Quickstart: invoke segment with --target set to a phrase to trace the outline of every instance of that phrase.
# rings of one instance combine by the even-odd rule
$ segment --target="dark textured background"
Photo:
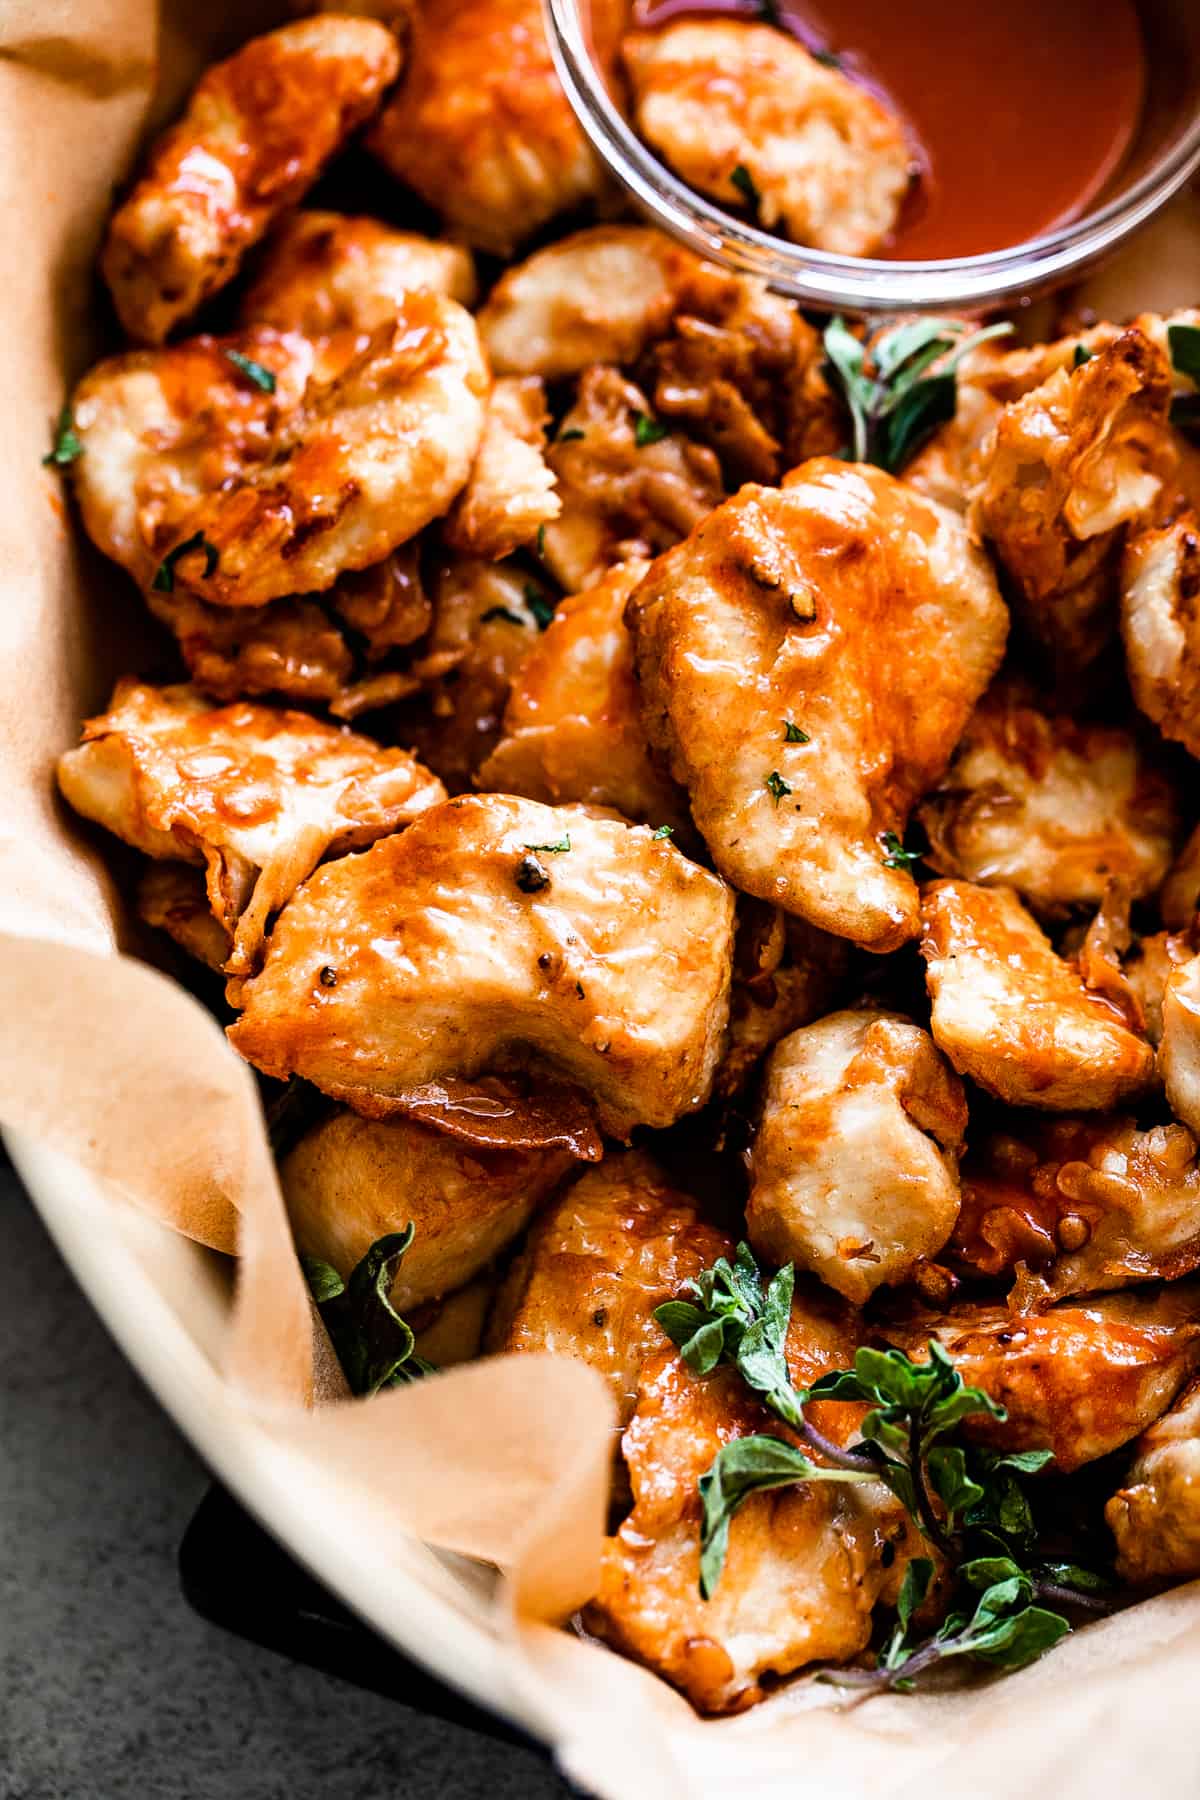
[[[175,1560],[180,1537],[207,1484],[203,1467],[119,1355],[64,1266],[0,1150],[0,1798],[6,1800],[400,1800],[487,1796],[492,1800],[562,1800],[569,1790],[537,1755],[419,1714],[240,1641],[194,1615],[180,1596]]]

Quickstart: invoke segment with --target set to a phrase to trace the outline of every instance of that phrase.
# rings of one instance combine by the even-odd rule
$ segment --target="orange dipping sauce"
[[[857,0],[776,0],[773,12],[808,48],[835,53],[848,76],[877,92],[908,124],[918,174],[898,225],[881,254],[890,258],[927,259],[976,254],[1011,247],[1079,216],[1116,173],[1136,134],[1145,93],[1147,64],[1134,0]],[[712,14],[763,19],[763,6],[744,0],[637,0],[636,22],[652,27],[677,17]]]

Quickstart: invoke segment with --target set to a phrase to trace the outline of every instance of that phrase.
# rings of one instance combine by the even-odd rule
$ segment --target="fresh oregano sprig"
[[[415,1353],[414,1331],[391,1304],[390,1293],[403,1258],[416,1232],[411,1221],[403,1232],[385,1235],[374,1242],[346,1280],[329,1264],[313,1257],[302,1257],[304,1273],[352,1392],[368,1398],[386,1387],[402,1385],[437,1370]]]
[[[933,1581],[933,1560],[917,1557],[907,1570],[898,1605],[898,1622],[874,1672],[847,1674],[850,1685],[905,1690],[926,1667],[965,1654],[1010,1670],[1034,1659],[1069,1630],[1068,1620],[1038,1602],[1103,1607],[1104,1580],[1072,1565],[1036,1563],[1037,1528],[1020,1478],[1035,1473],[1051,1459],[1048,1449],[998,1453],[959,1441],[959,1426],[972,1415],[1004,1421],[1007,1412],[980,1389],[968,1387],[939,1342],[930,1341],[928,1362],[915,1362],[899,1350],[858,1349],[852,1369],[831,1372],[803,1391],[793,1387],[785,1353],[795,1272],[789,1264],[765,1284],[751,1249],[742,1243],[732,1263],[722,1257],[654,1315],[694,1372],[704,1376],[719,1366],[731,1366],[768,1409],[822,1459],[815,1464],[803,1449],[771,1435],[743,1437],[723,1446],[698,1485],[702,1504],[700,1592],[708,1600],[721,1577],[732,1518],[751,1495],[806,1480],[881,1481],[898,1497],[926,1539],[944,1558],[955,1583],[956,1605],[931,1639],[914,1639],[912,1625]],[[845,1401],[868,1405],[858,1444],[846,1448],[828,1439],[805,1415],[810,1400]]]
[[[955,412],[957,367],[967,352],[984,342],[1013,332],[1012,323],[1002,322],[974,331],[961,320],[942,318],[907,320],[876,331],[868,343],[855,334],[840,316],[832,318],[823,335],[828,374],[841,392],[849,409],[852,431],[850,459],[874,464],[896,474],[938,426],[952,418]]]

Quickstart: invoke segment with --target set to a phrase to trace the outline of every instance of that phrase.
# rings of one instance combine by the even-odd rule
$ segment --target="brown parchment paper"
[[[120,953],[126,926],[97,844],[64,816],[53,795],[52,764],[120,674],[154,661],[153,637],[130,585],[92,555],[68,519],[58,476],[39,465],[62,397],[95,350],[95,319],[103,315],[92,263],[114,183],[123,178],[147,120],[164,116],[201,64],[273,20],[270,7],[174,2],[158,17],[151,0],[6,0],[0,11],[0,317],[0,994],[0,1122],[66,1153],[101,1184],[94,1233],[118,1237],[131,1207],[238,1261],[231,1299],[220,1307],[217,1350],[226,1394],[285,1446],[336,1478],[312,1494],[332,1542],[352,1516],[385,1570],[399,1534],[496,1564],[504,1575],[494,1603],[481,1591],[477,1626],[504,1639],[508,1685],[527,1715],[549,1730],[571,1775],[609,1800],[692,1796],[926,1796],[999,1800],[1047,1791],[1066,1797],[1200,1792],[1200,1741],[1193,1697],[1200,1687],[1200,1583],[1087,1629],[1033,1670],[969,1692],[839,1707],[831,1690],[800,1683],[742,1719],[704,1723],[656,1677],[556,1627],[592,1591],[602,1533],[611,1411],[601,1381],[585,1367],[541,1357],[493,1359],[366,1402],[348,1402],[297,1266],[252,1080],[207,1012],[162,974]],[[1181,262],[1173,248],[1194,216],[1186,199],[1156,232],[1147,281],[1128,257],[1119,273],[1126,309],[1157,304],[1154,272],[1200,288],[1199,232]],[[419,1619],[385,1619],[401,1643],[420,1649]]]

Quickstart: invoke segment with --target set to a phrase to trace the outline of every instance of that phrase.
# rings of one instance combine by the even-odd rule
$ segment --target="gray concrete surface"
[[[564,1800],[568,1787],[534,1754],[427,1717],[241,1642],[193,1615],[179,1594],[174,1560],[180,1537],[207,1483],[204,1469],[119,1355],[64,1267],[0,1151],[0,1800],[329,1800],[476,1800]]]

